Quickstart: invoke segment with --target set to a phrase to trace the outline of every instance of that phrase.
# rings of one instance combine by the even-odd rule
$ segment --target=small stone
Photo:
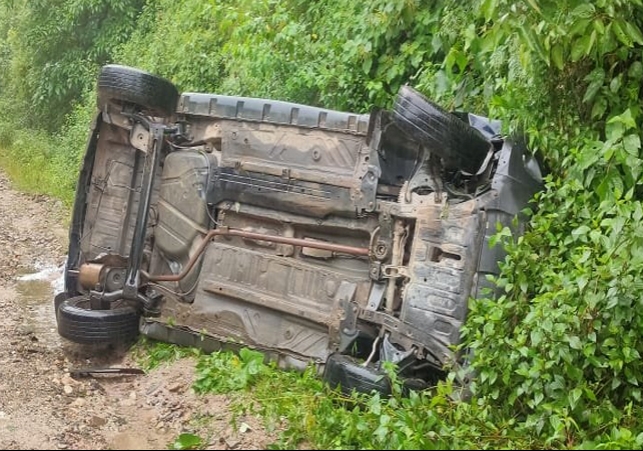
[[[239,432],[244,433],[248,432],[252,430],[250,426],[247,423],[243,422],[242,422],[239,428]]]
[[[94,415],[87,420],[87,422],[90,427],[97,428],[103,426],[107,423],[107,419]]]
[[[183,388],[183,384],[179,383],[174,383],[168,387],[168,391],[173,392],[178,392]]]
[[[24,336],[26,335],[30,335],[34,333],[35,333],[35,328],[33,325],[27,324],[23,324],[17,328],[17,333]]]
[[[225,443],[228,449],[233,450],[237,449],[239,447],[240,443],[240,441],[229,439],[225,439]]]
[[[65,385],[73,386],[79,383],[75,380],[68,375],[66,375],[61,378],[61,383]]]
[[[58,449],[67,449],[68,447],[68,445],[64,443],[58,443],[57,446]]]
[[[130,399],[135,400],[137,397],[137,395],[135,391],[131,391],[133,392],[130,392],[129,397]]]
[[[63,390],[65,394],[70,395],[73,393],[73,388],[69,385],[64,385]]]
[[[86,404],[86,400],[83,398],[77,398],[70,404],[74,407],[81,407],[85,405]]]

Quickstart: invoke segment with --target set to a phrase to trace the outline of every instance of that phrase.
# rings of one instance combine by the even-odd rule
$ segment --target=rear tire
[[[402,86],[394,103],[393,112],[394,121],[406,134],[425,147],[428,151],[441,157],[447,168],[458,169],[473,174],[477,172],[491,147],[491,143],[477,130],[429,100],[419,92],[408,86]]]
[[[124,305],[108,310],[90,310],[88,296],[76,296],[63,301],[57,309],[57,318],[59,335],[73,342],[81,344],[109,344],[126,343],[134,341],[139,336],[139,328],[140,314],[133,306]]]
[[[109,101],[125,102],[137,105],[153,116],[162,117],[172,116],[175,112],[179,97],[178,89],[170,81],[135,68],[117,65],[106,65],[102,69],[97,82],[98,106],[102,110]]]

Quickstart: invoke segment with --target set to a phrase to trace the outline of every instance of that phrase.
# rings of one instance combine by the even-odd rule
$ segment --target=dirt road
[[[195,363],[188,358],[160,367],[145,375],[121,377],[94,377],[74,379],[68,373],[73,368],[102,366],[135,367],[136,363],[126,350],[107,353],[100,350],[101,358],[95,357],[97,351],[73,345],[60,338],[57,333],[52,301],[55,289],[62,289],[61,275],[67,241],[66,212],[59,203],[42,196],[24,195],[12,190],[5,175],[0,172],[0,449],[164,449],[182,432],[195,432],[205,439],[204,444],[207,449],[262,449],[275,438],[265,434],[256,417],[241,418],[243,427],[234,430],[230,424],[229,399],[224,396],[196,396],[191,389]]]

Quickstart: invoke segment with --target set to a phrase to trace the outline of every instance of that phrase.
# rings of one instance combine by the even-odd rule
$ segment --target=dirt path
[[[143,376],[112,377],[73,379],[68,375],[71,368],[99,366],[137,366],[127,351],[106,353],[102,350],[90,349],[72,345],[57,335],[52,301],[55,290],[60,289],[62,268],[65,258],[67,231],[64,226],[66,213],[60,204],[42,196],[23,195],[12,190],[6,176],[0,172],[0,449],[164,449],[182,432],[196,432],[205,439],[207,449],[262,449],[274,439],[264,432],[256,418],[246,417],[240,419],[242,427],[234,430],[230,424],[229,399],[224,396],[196,396],[190,389],[194,374],[194,362],[187,359],[163,366]],[[101,358],[95,357],[98,350]]]

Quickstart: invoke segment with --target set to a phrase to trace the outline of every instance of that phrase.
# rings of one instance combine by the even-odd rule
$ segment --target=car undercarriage
[[[169,81],[131,67],[106,65],[98,78],[98,107],[79,178],[70,232],[70,247],[65,272],[65,291],[54,300],[60,335],[78,343],[91,344],[133,340],[140,332],[156,339],[213,350],[246,346],[260,350],[283,367],[303,368],[314,362],[329,382],[346,390],[388,390],[381,363],[393,361],[408,384],[421,389],[462,356],[455,352],[471,298],[495,289],[486,276],[498,274],[504,250],[488,244],[499,223],[519,234],[524,226],[520,213],[543,184],[539,166],[520,141],[502,138],[499,123],[473,114],[446,112],[410,87],[402,87],[391,110],[375,109],[366,116],[272,100],[199,93],[179,93]]]

